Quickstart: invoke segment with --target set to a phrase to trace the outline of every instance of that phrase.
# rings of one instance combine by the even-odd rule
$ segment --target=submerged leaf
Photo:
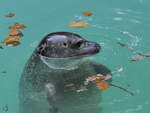
[[[101,74],[96,74],[98,75],[94,75],[90,77],[88,77],[84,83],[86,85],[90,84],[88,83],[90,82],[92,82],[96,83],[97,87],[101,90],[103,91],[110,87],[110,84],[105,81],[106,80],[110,79],[113,77],[111,75],[107,75],[105,76]]]
[[[89,25],[89,24],[83,21],[72,21],[74,22],[70,22],[69,25],[69,26],[77,28],[85,27]]]
[[[66,84],[65,87],[71,87],[75,85],[74,83],[69,83],[71,84]]]

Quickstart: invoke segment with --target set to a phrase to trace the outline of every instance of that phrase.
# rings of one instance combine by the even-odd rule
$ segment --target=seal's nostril
[[[101,48],[99,44],[95,44],[96,52],[99,52]]]

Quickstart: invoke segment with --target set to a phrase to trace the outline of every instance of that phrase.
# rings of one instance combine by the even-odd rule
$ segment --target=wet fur
[[[78,63],[77,66],[79,68],[72,68],[72,70],[68,70],[51,68],[41,60],[39,55],[45,56],[49,58],[56,58],[60,59],[61,58],[80,57],[86,55],[86,56],[90,55],[94,55],[100,51],[100,47],[98,43],[88,41],[84,39],[80,36],[74,33],[64,32],[55,32],[57,33],[52,33],[43,38],[39,45],[35,50],[30,58],[27,63],[22,74],[19,87],[20,103],[20,109],[19,113],[99,113],[102,109],[98,106],[101,101],[101,92],[96,88],[95,84],[88,85],[88,91],[77,93],[76,91],[82,87],[85,80],[88,77],[99,73],[104,75],[111,74],[110,70],[106,67],[104,65],[98,64],[89,60],[87,61]],[[65,87],[65,85],[72,83],[76,84],[72,87]],[[65,42],[67,46],[64,45]],[[67,65],[69,62],[66,62]],[[69,61],[73,62],[72,60]]]
[[[100,73],[104,75],[112,73],[110,71],[106,66],[89,61],[83,63],[78,66],[80,67],[74,70],[65,70],[51,69],[40,60],[39,56],[34,53],[33,54],[27,63],[21,78],[20,83],[20,113],[59,113],[57,112],[64,113],[98,113],[102,109],[101,108],[97,106],[101,101],[101,93],[96,87],[94,84],[89,85],[88,87],[88,91],[77,93],[76,90],[80,89],[80,88],[83,84],[84,80],[89,76],[94,75]],[[73,83],[76,85],[72,87],[64,87],[65,84],[69,84],[69,83]],[[53,89],[51,93],[47,92],[49,87],[53,87],[50,89]]]

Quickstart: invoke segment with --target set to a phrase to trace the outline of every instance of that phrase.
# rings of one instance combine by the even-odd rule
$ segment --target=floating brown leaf
[[[111,86],[111,85],[107,83],[107,82],[103,80],[104,81],[100,81],[96,83],[97,87],[102,91],[104,91]]]
[[[91,16],[92,14],[93,13],[86,11],[88,12],[83,12],[81,13],[85,16]]]
[[[9,36],[9,37],[2,41],[1,43],[9,43],[14,41],[18,41],[20,38],[20,36]]]
[[[66,84],[65,87],[71,87],[75,85],[74,83],[69,83],[71,84]]]
[[[16,15],[12,13],[10,13],[4,17],[10,18]]]
[[[11,36],[18,36],[23,37],[24,36],[22,32],[18,30],[14,29],[10,29],[12,30],[8,31],[8,34]]]
[[[17,46],[21,43],[18,41],[14,41],[6,43],[6,46],[10,47],[15,46]]]
[[[12,36],[19,34],[19,31],[15,29],[11,29],[13,30],[8,31],[8,34]]]
[[[83,21],[72,21],[74,22],[70,22],[69,25],[69,26],[77,28],[85,27],[89,25],[89,24]]]
[[[14,30],[24,29],[28,27],[26,26],[25,25],[16,23],[16,24],[13,25],[8,28],[11,29],[16,29]]]

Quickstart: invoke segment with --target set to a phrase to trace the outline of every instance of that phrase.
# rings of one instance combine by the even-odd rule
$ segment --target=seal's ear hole
[[[68,44],[64,42],[63,45],[64,46],[66,47],[67,45]]]

